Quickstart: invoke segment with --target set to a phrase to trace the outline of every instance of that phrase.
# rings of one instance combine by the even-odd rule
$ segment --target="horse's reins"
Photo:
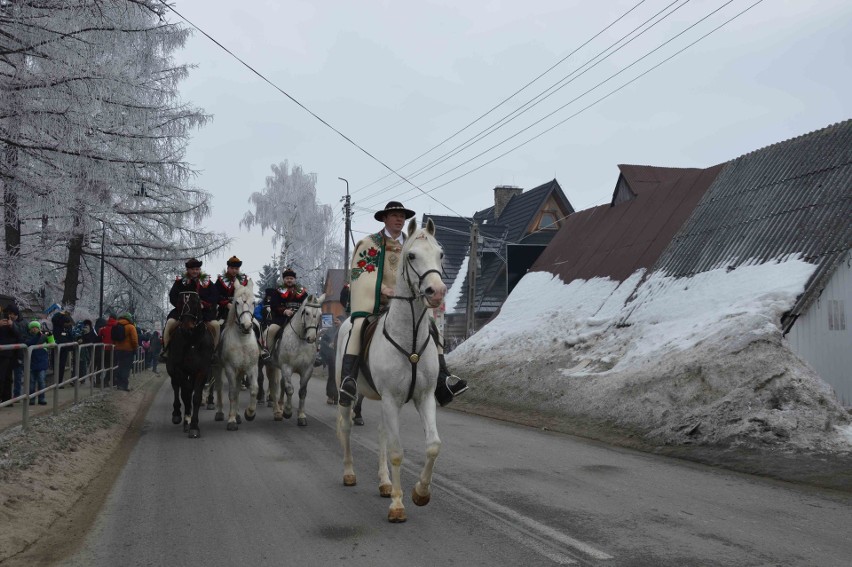
[[[307,312],[304,310],[304,306],[316,308],[322,308],[321,304],[305,303],[300,309],[303,322],[304,333],[301,337],[292,324],[293,319],[295,319],[295,315],[288,320],[288,325],[293,331],[299,340],[306,342],[309,329],[315,329],[315,333],[318,334],[321,324],[310,326],[306,325],[304,321]]]
[[[239,321],[243,314],[247,313],[252,317],[252,309],[245,309],[235,314],[235,322],[237,325],[239,330],[244,334],[249,334],[251,331],[251,326],[248,330],[244,330],[240,324],[239,326]],[[242,302],[246,304],[249,302]]]
[[[386,321],[382,331],[384,336],[396,349],[406,356],[411,365],[412,375],[406,403],[412,399],[416,381],[417,365],[431,338],[431,333],[427,333],[427,337],[421,347],[417,350],[417,332],[429,308],[425,307],[418,318],[415,313],[414,302],[423,297],[424,293],[417,293],[425,278],[432,273],[437,273],[441,278],[441,270],[431,269],[421,275],[412,265],[410,261],[406,258],[403,274],[412,296],[408,297],[393,296],[389,298],[407,301],[411,310],[412,320],[417,320],[413,326],[412,347],[411,352],[407,351],[392,338],[387,331]],[[408,275],[408,268],[419,278],[417,288],[413,288],[411,279]]]

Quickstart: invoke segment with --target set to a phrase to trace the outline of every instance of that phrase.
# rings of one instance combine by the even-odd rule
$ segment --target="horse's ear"
[[[434,235],[436,230],[435,225],[431,217],[430,217],[427,222],[426,228],[427,232],[431,235]]]
[[[415,218],[412,218],[410,222],[409,222],[407,234],[409,237],[416,231],[417,227],[417,223]]]

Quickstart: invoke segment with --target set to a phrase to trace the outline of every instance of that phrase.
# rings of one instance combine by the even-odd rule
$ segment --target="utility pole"
[[[345,178],[339,177],[338,178],[346,183],[346,194],[344,198],[345,231],[344,238],[344,282],[349,283],[349,235],[351,231],[351,205],[349,191],[349,183]]]
[[[476,281],[478,257],[478,246],[479,232],[477,222],[471,223],[471,231],[467,278],[468,284],[468,292],[466,310],[466,324],[467,322],[466,336],[469,337],[475,333],[475,307]]]

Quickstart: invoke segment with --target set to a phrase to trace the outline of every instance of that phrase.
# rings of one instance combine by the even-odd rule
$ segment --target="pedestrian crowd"
[[[61,384],[70,378],[82,376],[81,384],[85,382],[85,376],[96,373],[109,364],[110,354],[100,344],[114,345],[114,363],[118,366],[114,375],[114,387],[129,392],[129,380],[133,363],[139,357],[138,350],[142,346],[145,366],[157,373],[158,357],[162,345],[160,332],[137,328],[132,313],[126,312],[117,317],[111,313],[104,319],[75,321],[70,313],[57,305],[50,306],[45,316],[27,322],[22,318],[20,308],[13,302],[0,310],[0,403],[21,396],[23,388],[25,347],[35,346],[30,357],[30,394],[46,388],[48,384]],[[43,391],[29,401],[30,405],[47,404],[45,394]],[[96,387],[101,387],[100,373],[91,379]],[[103,384],[110,387],[109,375],[105,374]],[[61,345],[81,345],[79,349]],[[58,345],[48,350],[46,345]]]

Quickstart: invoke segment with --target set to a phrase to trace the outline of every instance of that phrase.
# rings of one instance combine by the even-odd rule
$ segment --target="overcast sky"
[[[262,190],[271,164],[285,161],[317,174],[318,200],[334,206],[342,225],[341,200],[347,178],[355,210],[355,240],[378,227],[371,212],[396,199],[420,213],[470,215],[493,204],[493,187],[512,184],[529,190],[556,177],[574,208],[580,210],[609,201],[621,163],[679,167],[705,167],[851,117],[852,101],[852,3],[845,0],[766,0],[669,61],[589,109],[583,110],[754,3],[748,0],[704,0],[679,0],[655,19],[681,7],[644,34],[591,69],[588,62],[672,2],[668,0],[396,1],[177,0],[173,7],[284,90],[380,160],[407,176],[462,144],[567,76],[569,83],[547,99],[466,150],[411,179],[432,197],[408,185],[393,187],[395,176],[366,187],[390,172],[307,113],[197,31],[177,58],[198,65],[181,87],[183,98],[214,116],[213,122],[193,135],[187,158],[200,173],[195,183],[214,195],[214,209],[206,225],[236,238],[232,247],[217,257],[205,259],[205,268],[217,272],[232,253],[240,256],[251,276],[273,257],[271,235],[239,228],[251,192]],[[576,50],[570,57],[477,123],[411,166],[401,167],[467,125]],[[594,90],[585,93],[721,6],[714,15]],[[566,119],[562,124],[511,153],[459,179],[453,180]],[[539,120],[539,124],[479,157],[474,157]],[[578,50],[587,41],[635,6],[622,20]]]

